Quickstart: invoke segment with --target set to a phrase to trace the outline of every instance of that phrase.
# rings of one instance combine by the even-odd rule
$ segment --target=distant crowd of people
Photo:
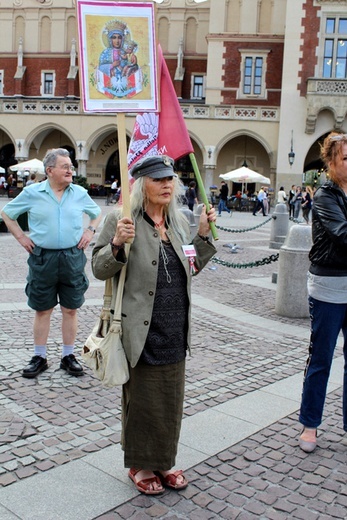
[[[240,203],[237,209],[242,209],[243,204],[249,209],[251,209],[254,216],[261,214],[264,216],[268,216],[273,200],[273,195],[272,190],[263,185],[256,193],[244,190],[243,192],[239,191],[229,197],[229,189],[226,182],[222,180],[219,190],[219,195],[217,201],[214,192],[211,196],[211,202],[213,205],[218,203],[218,216],[221,216],[223,211],[231,213],[230,206],[239,199]],[[284,203],[288,205],[289,217],[297,220],[301,214],[306,223],[310,223],[310,216],[315,189],[310,186],[300,186],[292,185],[287,195],[283,185],[279,189],[275,203]]]
[[[10,194],[12,188],[16,188],[18,184],[18,180],[16,172],[13,172],[8,174],[6,178],[4,174],[3,173],[0,177],[0,189],[4,189],[7,194],[8,198],[10,198],[11,194],[11,192]],[[30,174],[30,176],[28,171],[28,175],[25,176],[23,184],[26,186],[30,185],[38,181],[35,173]],[[27,178],[26,182],[25,178]]]
[[[292,185],[287,195],[282,185],[278,191],[277,198],[277,203],[287,203],[289,211],[289,216],[295,219],[299,219],[300,211],[302,211],[302,216],[307,224],[309,223],[314,193],[315,190],[310,186],[306,186],[302,187],[300,186]]]

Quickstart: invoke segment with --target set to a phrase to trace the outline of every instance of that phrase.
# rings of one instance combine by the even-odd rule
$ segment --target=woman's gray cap
[[[168,177],[177,177],[177,174],[173,171],[174,165],[174,161],[171,157],[164,155],[153,156],[147,157],[137,162],[133,167],[130,172],[131,175],[135,180],[141,177],[146,176],[157,179]]]

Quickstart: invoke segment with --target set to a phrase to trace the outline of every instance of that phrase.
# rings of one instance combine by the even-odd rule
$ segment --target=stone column
[[[205,148],[204,162],[204,166],[205,172],[203,181],[206,193],[209,199],[210,197],[210,186],[214,184],[213,179],[214,175],[214,171],[216,167],[215,146],[207,145],[203,148]]]
[[[209,189],[211,185],[213,185],[214,168],[209,167],[205,167],[205,176],[204,183],[205,189],[207,194],[209,194],[210,189]]]
[[[78,175],[85,178],[87,177],[86,170],[87,161],[85,160],[78,159]]]

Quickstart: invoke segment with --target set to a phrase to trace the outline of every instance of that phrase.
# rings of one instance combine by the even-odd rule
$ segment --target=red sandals
[[[153,476],[148,478],[144,478],[140,480],[135,479],[137,474],[139,479],[142,475],[138,475],[144,470],[133,468],[131,468],[128,473],[129,478],[132,480],[137,490],[144,494],[151,495],[155,495],[163,493],[165,491],[162,485],[161,481],[159,477],[153,474]]]
[[[182,470],[177,470],[169,473],[165,476],[160,473],[161,472],[155,472],[155,473],[159,478],[162,484],[166,487],[171,488],[177,490],[181,490],[185,489],[188,485],[188,482],[184,475]],[[179,480],[181,481],[178,485],[177,481]],[[180,480],[179,477],[183,477]]]

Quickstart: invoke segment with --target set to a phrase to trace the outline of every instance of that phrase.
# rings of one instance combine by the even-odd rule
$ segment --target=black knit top
[[[187,342],[188,312],[189,302],[187,292],[187,282],[185,270],[180,260],[169,241],[161,241],[167,258],[167,264],[165,270],[164,260],[161,247],[160,250],[157,283],[152,317],[146,342],[140,358],[140,362],[152,365],[161,365],[177,363],[183,360],[186,356]],[[167,271],[170,276],[170,281],[168,280]]]

